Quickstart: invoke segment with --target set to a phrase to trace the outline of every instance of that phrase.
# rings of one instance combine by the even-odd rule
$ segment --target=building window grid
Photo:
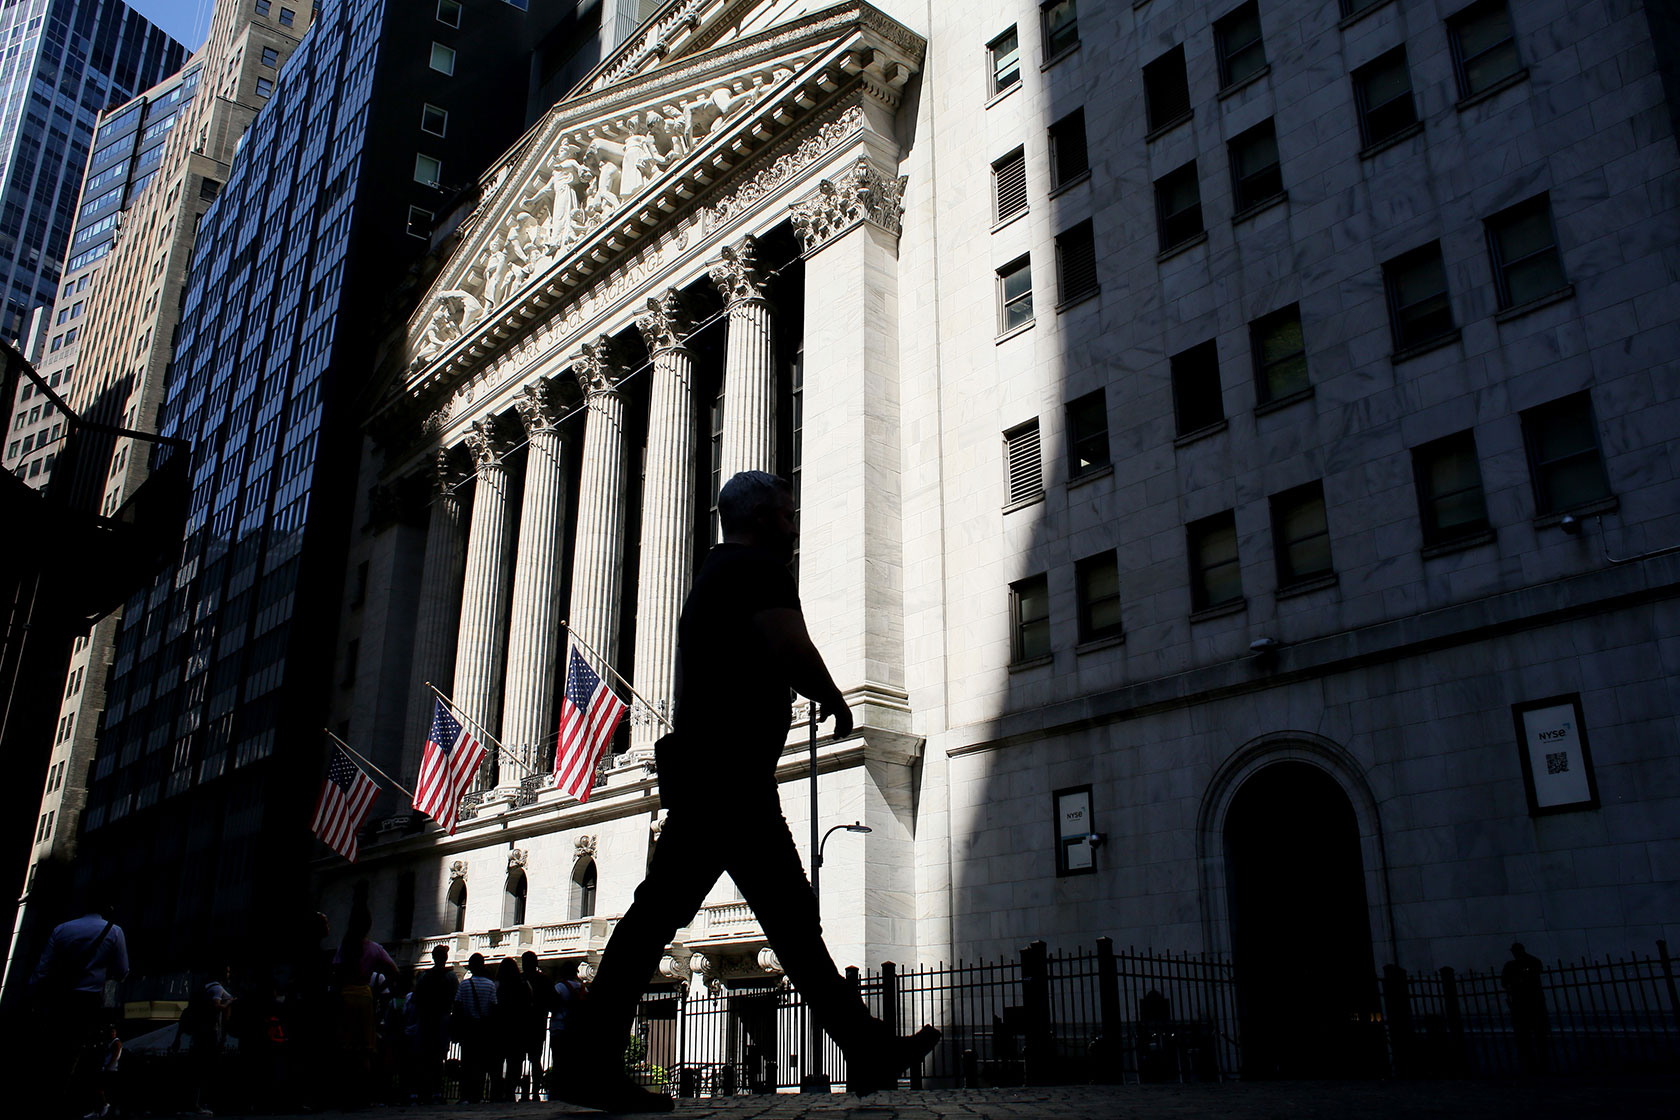
[[[1524,411],[1521,416],[1537,510],[1540,515],[1560,513],[1606,499],[1611,493],[1598,440],[1590,394],[1582,392]]]
[[[1274,120],[1270,118],[1232,138],[1228,147],[1232,177],[1234,210],[1239,213],[1284,193],[1277,145]]]
[[[1017,28],[1012,26],[988,44],[988,53],[991,76],[990,94],[995,96],[1018,85],[1020,80],[1019,42]]]
[[[1449,38],[1460,97],[1471,97],[1495,86],[1520,72],[1521,66],[1506,0],[1481,0],[1448,19]]]
[[[1221,88],[1228,88],[1251,77],[1267,65],[1257,2],[1251,0],[1215,22],[1213,26]]]
[[[1307,390],[1310,386],[1304,340],[1298,305],[1292,304],[1254,321],[1249,328],[1259,402],[1266,403],[1284,399]]]
[[[1047,574],[1041,574],[1010,584],[1012,631],[1011,662],[1018,663],[1033,661],[1051,655],[1049,602]]]
[[[1454,334],[1456,327],[1452,313],[1449,288],[1439,243],[1433,242],[1385,263],[1383,270],[1390,311],[1394,347],[1397,351],[1409,349]]]
[[[1191,523],[1187,527],[1191,573],[1192,609],[1197,612],[1241,602],[1243,596],[1234,515],[1234,511],[1228,510]]]
[[[1368,148],[1394,137],[1418,121],[1405,48],[1401,45],[1353,72],[1356,102],[1363,145]]]
[[[1202,234],[1204,230],[1196,163],[1192,161],[1156,181],[1155,188],[1159,227],[1159,245],[1162,252],[1189,241]]]
[[[1481,534],[1488,528],[1485,498],[1473,432],[1467,430],[1418,446],[1412,454],[1424,547],[1451,543]]]
[[[1030,260],[1030,256],[1024,256],[997,270],[999,308],[999,334],[1005,333],[1034,322]]]
[[[1566,281],[1557,247],[1548,196],[1542,195],[1518,204],[1487,219],[1486,234],[1496,283],[1499,307],[1503,310],[1541,298],[1565,287]]]
[[[1330,538],[1321,482],[1313,482],[1273,496],[1271,502],[1274,547],[1279,589],[1284,589],[1329,575],[1333,571],[1330,548]]]
[[[1082,644],[1118,637],[1123,633],[1119,573],[1116,551],[1109,550],[1076,562],[1075,570],[1078,611],[1078,637]]]

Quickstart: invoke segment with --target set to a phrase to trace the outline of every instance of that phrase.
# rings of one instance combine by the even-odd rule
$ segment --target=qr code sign
[[[1552,775],[1567,773],[1569,769],[1567,752],[1557,752],[1553,753],[1547,753],[1545,757],[1547,774]]]

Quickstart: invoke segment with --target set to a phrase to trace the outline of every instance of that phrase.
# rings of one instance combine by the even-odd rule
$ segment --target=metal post
[[[1666,940],[1660,938],[1657,943],[1661,965],[1670,1005],[1670,1009],[1676,1020],[1677,1025],[1680,1025],[1680,997],[1677,993],[1672,963]]]
[[[1095,1082],[1119,1084],[1123,1082],[1123,1031],[1117,967],[1111,938],[1104,936],[1096,939],[1100,1018],[1100,1046],[1094,1048],[1095,1067],[1093,1073]]]
[[[1030,1085],[1052,1084],[1052,1068],[1053,1063],[1047,945],[1042,940],[1036,940],[1020,950],[1020,972],[1025,1021],[1024,1040],[1025,1081]]]
[[[821,852],[818,796],[817,705],[812,700],[807,706],[809,737],[810,879],[820,921],[820,884]],[[807,1059],[800,1085],[801,1092],[830,1093],[832,1089],[831,1080],[826,1073],[823,1052],[823,1032],[808,1001],[801,1000],[805,1007],[808,1026]]]

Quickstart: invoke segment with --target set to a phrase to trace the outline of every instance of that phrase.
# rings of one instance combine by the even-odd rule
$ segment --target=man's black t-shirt
[[[752,622],[753,615],[767,609],[800,607],[796,586],[787,568],[768,550],[736,543],[722,543],[712,547],[686,601],[679,624],[676,726],[681,771],[699,768],[741,777],[769,777],[783,744],[791,718],[790,682]],[[660,759],[662,777],[671,780],[670,762]]]

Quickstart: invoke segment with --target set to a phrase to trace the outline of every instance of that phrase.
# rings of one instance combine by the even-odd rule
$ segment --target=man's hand
[[[851,734],[854,726],[852,714],[841,696],[837,696],[820,704],[818,722],[822,722],[832,716],[835,721],[834,734],[837,739],[843,739]]]

